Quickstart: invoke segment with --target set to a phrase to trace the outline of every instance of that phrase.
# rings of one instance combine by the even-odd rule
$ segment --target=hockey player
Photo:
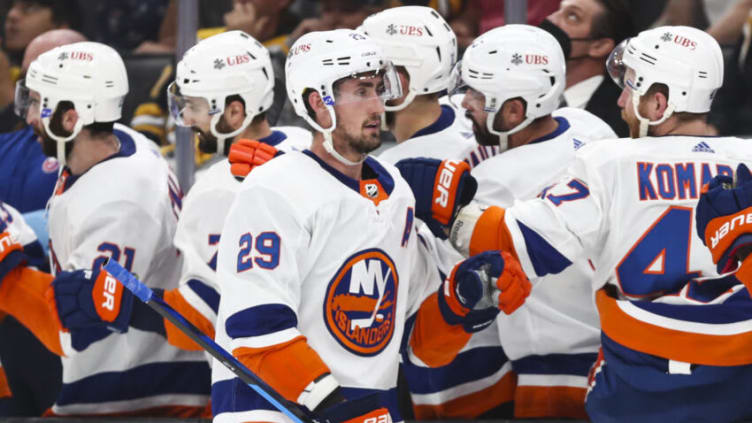
[[[367,155],[380,145],[379,133],[384,100],[400,97],[398,80],[390,63],[384,59],[378,46],[361,32],[347,30],[307,33],[292,46],[286,65],[287,91],[296,112],[316,130],[310,151],[288,153],[254,170],[244,181],[231,208],[220,241],[217,268],[221,291],[216,340],[289,400],[336,421],[340,420],[399,421],[395,392],[400,344],[406,316],[419,310],[409,345],[412,354],[428,365],[446,364],[468,339],[465,327],[485,324],[497,314],[497,307],[510,313],[527,293],[527,280],[518,278],[512,257],[488,253],[456,267],[439,292],[438,271],[413,233],[413,195],[395,168]],[[238,395],[239,382],[222,365],[214,365],[213,380],[226,391],[215,406],[215,421],[282,421],[282,416],[257,396]],[[483,284],[473,270],[487,265],[500,282],[485,286],[490,290],[502,289],[498,300],[478,302]],[[459,173],[450,179],[455,190],[464,180]]]
[[[581,147],[566,176],[535,199],[504,208],[493,206],[483,211],[473,204],[461,210],[452,228],[451,241],[466,255],[499,248],[518,257],[526,274],[537,277],[559,273],[579,260],[590,259],[595,269],[592,284],[601,323],[601,354],[595,364],[586,401],[586,410],[593,421],[735,421],[750,417],[750,403],[739,396],[748,391],[752,359],[750,352],[749,305],[738,302],[739,281],[695,281],[696,276],[716,274],[714,259],[724,272],[724,250],[712,240],[720,238],[719,232],[702,233],[713,251],[712,257],[702,245],[692,222],[701,187],[717,174],[731,175],[738,163],[752,160],[752,150],[744,139],[706,137],[711,132],[705,120],[714,95],[723,81],[723,58],[717,42],[705,32],[690,27],[660,27],[640,33],[614,50],[609,60],[609,71],[624,88],[619,103],[634,138],[593,144]]]
[[[398,144],[378,155],[380,159],[393,164],[404,158],[426,157],[442,160],[463,160],[471,167],[496,153],[497,145],[481,146],[476,143],[461,106],[441,103],[449,88],[452,70],[457,58],[457,44],[455,35],[449,26],[435,10],[422,6],[403,6],[385,10],[367,17],[359,29],[379,43],[385,55],[394,65],[405,89],[401,98],[387,101],[385,119]],[[509,410],[515,383],[508,361],[499,345],[496,327],[488,327],[475,334],[449,367],[432,368],[414,364],[407,354],[403,357],[403,372],[410,390],[416,419],[458,419],[511,417]],[[449,274],[453,266],[462,259],[448,242],[434,241],[428,232],[424,237],[443,274]],[[462,376],[458,378],[451,368],[463,368]],[[425,228],[421,223],[417,226],[419,235]]]
[[[569,108],[556,110],[565,82],[564,56],[556,39],[541,29],[525,25],[506,25],[487,32],[474,41],[457,66],[458,85],[464,93],[463,105],[472,117],[477,139],[483,144],[505,140],[508,150],[481,163],[471,172],[478,182],[478,191],[474,198],[479,204],[509,207],[518,199],[532,199],[563,175],[580,147],[589,141],[617,137],[606,123],[584,110]],[[584,402],[588,371],[597,354],[599,343],[599,322],[591,296],[589,282],[594,273],[586,260],[579,260],[562,273],[546,276],[551,282],[536,281],[536,288],[520,310],[511,315],[497,317],[499,340],[518,378],[514,396],[514,414],[515,418],[585,417]],[[483,79],[475,78],[477,74],[488,75]]]
[[[479,147],[463,121],[462,112],[448,104],[440,104],[440,98],[448,88],[452,69],[457,59],[457,43],[455,35],[443,18],[433,9],[423,6],[403,6],[388,9],[370,16],[365,20],[359,29],[380,44],[387,59],[394,64],[404,90],[402,97],[388,101],[385,107],[386,124],[398,143],[380,154],[381,159],[393,164],[406,157],[429,157],[441,159],[462,159],[472,166],[496,152],[494,147]]]
[[[589,140],[615,137],[613,131],[601,120],[585,111],[567,108],[554,111],[564,88],[565,72],[563,52],[555,38],[541,29],[525,25],[507,25],[486,33],[473,42],[454,72],[458,77],[451,92],[465,92],[462,105],[472,118],[476,138],[483,144],[500,144],[505,152],[481,163],[472,172],[479,185],[475,199],[478,203],[511,206],[515,200],[534,198],[540,191],[563,175],[578,149]],[[589,281],[593,272],[585,260],[581,260],[564,272],[550,277],[558,282],[543,283],[521,309],[512,315],[498,317],[496,342],[502,344],[504,357],[510,357],[517,379],[517,387],[512,386],[507,395],[514,395],[514,415],[521,418],[562,417],[585,417],[583,402],[587,385],[587,371],[597,355],[599,328],[597,314],[591,299]],[[488,346],[463,352],[471,364],[451,363],[459,368],[474,368],[477,372],[475,384],[487,383],[487,377],[501,373],[493,354],[500,354]],[[466,372],[444,383],[464,384],[456,389],[466,393],[470,375]],[[421,160],[397,163],[404,175],[414,175],[410,167],[426,165]],[[478,398],[500,398],[487,393],[493,387],[480,390]],[[441,380],[439,375],[433,375],[425,384]],[[448,390],[442,390],[434,396],[447,395]],[[433,369],[424,369],[423,373],[431,373]],[[441,375],[454,374],[445,370]],[[456,360],[466,358],[461,353]]]
[[[126,71],[121,58],[112,48],[98,43],[82,42],[56,48],[39,56],[30,66],[25,81],[28,90],[26,120],[42,135],[44,152],[55,155],[64,166],[49,205],[50,252],[54,275],[67,270],[91,268],[92,272],[75,272],[72,277],[55,279],[53,304],[64,327],[74,327],[77,321],[98,315],[120,334],[103,328],[68,333],[49,323],[49,319],[33,319],[30,328],[53,352],[63,355],[63,385],[57,401],[50,413],[56,415],[120,414],[162,416],[197,416],[204,412],[209,392],[209,368],[201,353],[181,351],[165,342],[160,328],[150,327],[151,322],[131,322],[131,329],[125,317],[134,309],[143,306],[133,301],[119,302],[123,291],[99,268],[106,259],[117,260],[155,288],[170,289],[177,280],[180,264],[172,240],[180,207],[180,191],[167,165],[150,141],[129,128],[113,123],[120,117],[123,98],[128,90]],[[28,292],[17,307],[39,300]],[[82,285],[79,281],[82,277],[90,283]],[[13,315],[23,314],[23,307]]]

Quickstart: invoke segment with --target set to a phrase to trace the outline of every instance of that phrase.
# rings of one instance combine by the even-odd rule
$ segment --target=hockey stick
[[[322,420],[314,416],[295,403],[288,401],[228,352],[203,333],[159,297],[154,295],[153,290],[141,282],[114,260],[109,260],[103,267],[111,274],[140,300],[149,306],[162,316],[168,320],[236,375],[244,382],[270,403],[296,423],[318,423]]]

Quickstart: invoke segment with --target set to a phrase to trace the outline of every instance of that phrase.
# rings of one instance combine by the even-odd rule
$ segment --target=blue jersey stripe
[[[487,377],[498,371],[509,360],[500,346],[488,346],[475,348],[462,352],[448,365],[435,368],[430,368],[418,366],[403,360],[403,370],[411,393],[420,394],[435,393],[458,385]]]
[[[226,322],[226,333],[233,339],[266,335],[277,332],[297,326],[297,318],[295,312],[287,306],[282,304],[265,304],[252,307],[239,311],[228,318]]]
[[[173,362],[151,363],[120,372],[105,372],[96,374],[71,383],[63,384],[56,404],[60,406],[87,403],[99,403],[128,400],[133,400],[168,394],[183,394],[210,395],[210,369],[208,363],[204,361],[191,361],[187,362]]]
[[[542,276],[548,274],[556,274],[562,271],[572,263],[537,233],[519,221],[517,221],[518,225],[525,240],[527,252],[537,276]]]
[[[590,369],[597,357],[597,353],[568,354],[558,354],[538,355],[528,356],[518,360],[514,360],[512,364],[514,371],[519,374],[536,375],[568,375],[587,376]]]
[[[208,285],[199,280],[195,279],[190,279],[187,283],[190,289],[195,293],[216,313],[218,312],[219,301],[220,299],[218,292],[214,289]]]

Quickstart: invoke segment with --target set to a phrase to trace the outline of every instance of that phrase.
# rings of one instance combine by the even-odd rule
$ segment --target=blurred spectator
[[[621,118],[621,111],[617,104],[621,90],[606,74],[605,63],[612,49],[623,40],[636,34],[629,7],[625,0],[563,0],[558,10],[550,15],[541,25],[559,40],[567,59],[566,88],[564,94],[565,106],[583,108],[601,118],[621,137],[628,136],[628,127]]]
[[[448,21],[453,18],[458,16],[463,9],[463,5],[468,0],[390,0],[387,2],[389,7],[395,7],[407,5],[418,5],[431,7],[437,11]]]
[[[458,46],[461,53],[478,36],[491,29],[504,24],[504,2],[497,0],[466,0],[461,16],[450,20],[450,25],[458,38]],[[557,10],[561,0],[527,0],[527,23],[531,25],[538,25],[550,14]]]
[[[75,1],[63,0],[11,0],[4,24],[4,43],[3,48],[8,55],[12,64],[18,66],[21,62],[26,46],[38,35],[49,30],[59,28],[68,28],[77,29],[80,25],[80,16],[78,5]]]
[[[93,41],[104,43],[118,50],[121,54],[130,52],[146,44],[160,42],[160,29],[167,12],[168,0],[99,0],[90,3],[94,10],[90,12],[95,19],[92,36]]]

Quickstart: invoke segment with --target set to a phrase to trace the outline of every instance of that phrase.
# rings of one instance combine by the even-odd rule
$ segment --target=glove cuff
[[[22,250],[19,249],[8,252],[5,256],[0,263],[0,285],[7,274],[18,266],[27,261],[28,261],[26,256]]]

